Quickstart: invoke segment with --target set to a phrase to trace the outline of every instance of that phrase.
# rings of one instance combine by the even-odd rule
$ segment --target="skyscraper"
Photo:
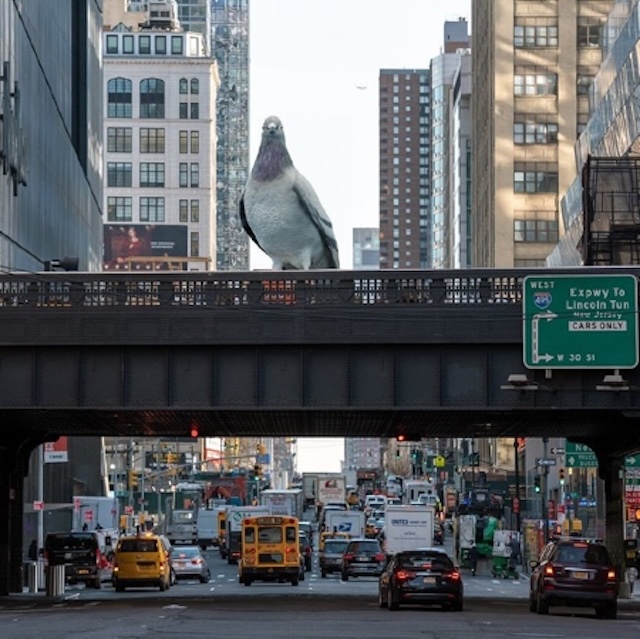
[[[474,266],[541,266],[557,242],[560,232],[559,200],[575,178],[574,142],[589,118],[588,90],[601,62],[602,26],[614,1],[586,2],[578,0],[546,1],[495,0],[472,2],[473,56],[473,166]]]

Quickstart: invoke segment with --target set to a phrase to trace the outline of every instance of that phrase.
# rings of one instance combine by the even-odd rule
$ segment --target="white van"
[[[210,509],[201,508],[198,511],[196,522],[197,532],[197,543],[204,552],[209,546],[217,546],[219,542],[218,535],[218,513],[221,509],[220,508]]]
[[[382,495],[376,495],[370,494],[365,497],[365,509],[377,510],[381,510],[385,508],[387,501],[386,496]]]

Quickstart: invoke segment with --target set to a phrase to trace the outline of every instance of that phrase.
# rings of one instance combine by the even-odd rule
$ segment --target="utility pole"
[[[541,492],[542,511],[542,515],[545,525],[544,537],[545,543],[549,543],[549,530],[548,495],[548,483],[549,467],[546,463],[543,468],[543,477],[544,479]],[[548,437],[543,437],[543,459],[547,460],[548,448]]]
[[[514,498],[515,502],[512,501],[512,510],[514,511],[515,519],[515,527],[517,531],[520,531],[521,524],[520,507],[520,483],[519,468],[518,445],[518,438],[514,438],[514,460],[515,482],[515,496]],[[513,505],[517,505],[517,508],[513,508]]]

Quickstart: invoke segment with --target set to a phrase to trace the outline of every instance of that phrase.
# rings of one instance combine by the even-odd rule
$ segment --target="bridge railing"
[[[522,282],[526,275],[633,273],[640,276],[640,267],[583,267],[558,269],[507,269],[344,271],[335,270],[319,271],[180,272],[60,273],[8,274],[0,275],[0,309],[23,308],[77,308],[88,309],[196,307],[225,307],[340,306],[412,304],[446,307],[457,306],[520,305],[522,301]]]
[[[318,306],[388,305],[393,304],[456,305],[520,304],[524,271],[501,271],[485,270],[463,271],[337,271],[233,272],[189,273],[185,272],[8,274],[0,275],[0,309],[25,308],[69,309],[157,307]]]

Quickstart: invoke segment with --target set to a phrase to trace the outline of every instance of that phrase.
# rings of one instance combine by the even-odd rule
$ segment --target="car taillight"
[[[616,581],[616,571],[614,570],[609,570],[607,573],[607,581]]]
[[[456,581],[460,580],[461,576],[459,572],[457,571],[453,571],[447,575],[447,577],[454,581]]]
[[[377,553],[374,555],[374,559],[377,561],[382,561],[386,558],[385,557],[384,553]]]
[[[346,553],[343,555],[343,559],[347,561],[352,561],[354,558],[354,554],[352,553]]]
[[[411,572],[404,570],[399,570],[396,574],[396,578],[398,581],[402,581],[411,579],[415,578],[416,574],[415,572]]]
[[[204,561],[200,558],[197,558],[192,560],[192,564],[197,565],[204,563],[202,562]]]
[[[553,566],[549,565],[547,565],[544,570],[544,575],[547,576],[554,576],[555,572]]]

